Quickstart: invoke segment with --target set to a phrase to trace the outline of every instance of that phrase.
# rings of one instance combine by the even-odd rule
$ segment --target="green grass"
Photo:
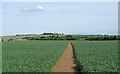
[[[0,74],[2,74],[2,41],[0,41]]]
[[[7,42],[3,42],[2,45],[2,49],[3,53],[2,58],[3,56],[2,65],[2,71],[5,72],[50,72],[52,68],[57,61],[60,57],[64,51],[67,46],[68,42],[62,41],[11,41]]]
[[[80,71],[83,72],[115,72],[120,71],[119,67],[118,69],[118,63],[120,66],[120,62],[118,62],[118,41],[75,41],[71,42],[73,43],[75,51],[75,55],[77,64]]]
[[[37,41],[32,40],[34,41],[14,41],[2,42],[2,49],[3,53],[2,58],[3,56],[2,65],[3,65],[2,68],[3,72],[50,72],[52,68],[58,60],[67,46],[68,42],[72,42],[73,46],[74,45],[76,61],[79,69],[82,72],[115,72],[120,71],[119,67],[118,69],[118,63],[120,66],[120,64],[118,61],[118,41],[60,41],[56,40],[56,41],[49,40],[41,41],[43,40]]]

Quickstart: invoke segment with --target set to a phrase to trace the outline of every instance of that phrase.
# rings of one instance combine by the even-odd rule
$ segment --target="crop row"
[[[65,49],[67,45],[67,42],[57,41],[11,41],[9,42],[3,42],[2,46],[3,48],[3,54],[2,58],[3,56],[2,68],[3,72],[50,72],[53,66],[57,61],[60,57]]]
[[[81,41],[83,42],[79,41],[75,41],[77,42],[72,42],[74,46],[75,52],[76,62],[78,66],[79,71],[84,72],[116,72],[120,71],[119,67],[117,66],[120,65],[120,62],[118,60],[118,41]]]

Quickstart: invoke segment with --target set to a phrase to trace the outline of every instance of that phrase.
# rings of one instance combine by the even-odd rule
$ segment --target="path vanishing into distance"
[[[55,65],[52,70],[52,72],[77,72],[76,67],[78,66],[75,64],[74,51],[73,47],[71,43],[68,43],[68,45],[61,57]]]

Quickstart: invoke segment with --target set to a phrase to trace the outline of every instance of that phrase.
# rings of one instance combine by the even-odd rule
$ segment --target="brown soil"
[[[73,47],[72,47],[71,43],[68,43],[68,46],[62,55],[62,57],[61,57],[53,68],[52,72],[76,72],[77,71],[76,68],[75,60],[73,51]]]

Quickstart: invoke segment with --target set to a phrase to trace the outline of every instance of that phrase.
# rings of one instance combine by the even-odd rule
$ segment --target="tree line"
[[[52,35],[50,36],[44,36],[32,37],[25,37],[22,39],[35,40],[78,40],[78,38],[73,38],[72,35],[68,35],[61,37],[58,35]]]
[[[99,35],[93,36],[85,36],[81,37],[83,36],[77,37],[79,36],[76,37],[72,35],[66,35],[62,36],[58,35],[54,35],[44,36],[43,34],[43,36],[29,37],[25,37],[22,39],[33,40],[120,40],[120,36],[118,35],[101,35],[97,36]]]
[[[118,35],[104,35],[102,36],[90,37],[89,37],[84,40],[120,40],[120,36]]]

